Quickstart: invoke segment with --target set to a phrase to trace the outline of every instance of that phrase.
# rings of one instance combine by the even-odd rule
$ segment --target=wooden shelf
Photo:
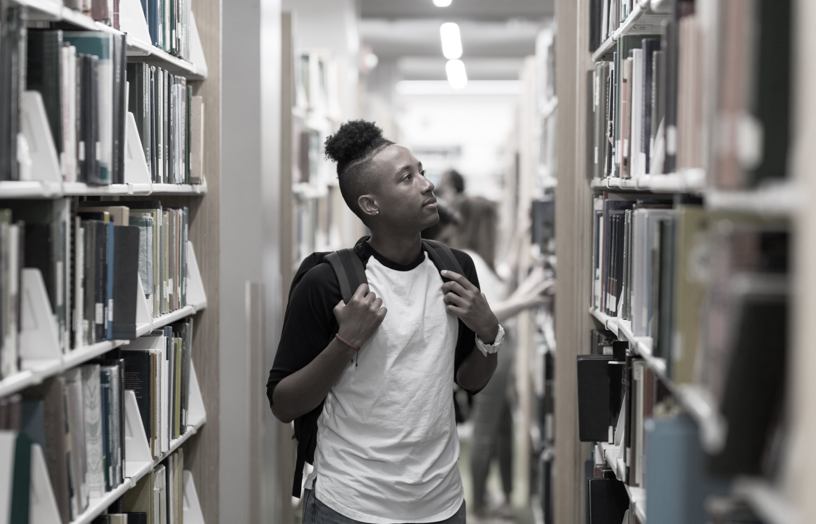
[[[63,6],[61,1],[39,0],[16,0],[17,4],[26,6],[29,11],[29,19],[35,21],[62,22],[73,25],[81,29],[122,34],[121,32],[97,21],[79,12]],[[128,35],[127,40],[127,53],[129,57],[139,57],[176,75],[185,77],[189,80],[202,80],[206,79],[206,73],[199,71],[196,65],[166,52],[148,43],[142,42]]]
[[[663,20],[667,19],[667,14],[652,11],[649,5],[649,0],[645,0],[637,4],[617,30],[599,46],[592,56],[594,62],[605,60],[611,60],[616,47],[615,43],[622,36],[632,34],[659,34],[661,30],[661,24]]]
[[[696,384],[675,384],[666,374],[666,363],[664,359],[654,356],[652,352],[653,342],[650,337],[634,337],[629,322],[609,316],[591,308],[589,313],[620,339],[628,341],[632,350],[644,359],[645,363],[660,379],[667,387],[689,415],[698,423],[702,447],[709,452],[715,452],[721,449],[725,442],[726,432],[726,423],[707,390]]]

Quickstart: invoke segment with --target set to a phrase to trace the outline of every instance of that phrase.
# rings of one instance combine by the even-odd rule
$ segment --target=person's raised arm
[[[388,311],[382,305],[382,300],[370,291],[367,284],[361,284],[347,305],[341,300],[333,310],[339,326],[338,337],[333,338],[324,350],[305,367],[281,380],[274,389],[272,401],[272,413],[282,422],[287,423],[315,409],[325,398],[344,370],[351,359],[355,357],[356,350],[350,346],[359,348],[372,337],[383,321]]]

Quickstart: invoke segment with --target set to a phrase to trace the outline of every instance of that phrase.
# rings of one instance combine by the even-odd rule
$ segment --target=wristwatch
[[[493,344],[487,344],[480,339],[478,335],[476,335],[476,347],[480,350],[482,354],[486,357],[491,354],[497,353],[502,345],[505,336],[505,332],[503,327],[499,324],[497,333]]]

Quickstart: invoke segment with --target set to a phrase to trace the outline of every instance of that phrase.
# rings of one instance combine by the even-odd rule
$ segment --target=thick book
[[[100,366],[96,364],[89,364],[81,367],[84,392],[84,414],[85,418],[87,474],[86,473],[90,498],[98,498],[104,495],[105,491],[104,462],[105,464],[104,450],[102,440],[103,436],[102,425],[103,425],[101,403]]]
[[[190,135],[189,167],[190,175],[189,183],[194,184],[199,184],[203,183],[204,177],[204,106],[203,97],[199,96],[192,96],[190,100],[190,117],[189,121]]]
[[[588,489],[589,509],[588,520],[589,524],[620,524],[629,506],[630,500],[625,485],[621,482],[613,478],[593,478],[588,480]]]
[[[62,119],[61,71],[62,43],[62,30],[35,30],[29,29],[27,43],[26,89],[30,91],[36,91],[41,94],[53,140],[57,153],[63,153]]]
[[[112,287],[113,293],[112,340],[132,340],[136,338],[136,327],[137,305],[142,298],[138,296],[139,263],[140,231],[138,227],[132,226],[115,226],[114,263],[116,269]]]
[[[724,448],[719,452],[709,456],[708,467],[710,472],[718,476],[750,475],[755,476],[767,473],[765,464],[775,424],[784,409],[789,317],[788,281],[785,275],[757,274],[744,274],[732,284],[730,307],[736,332],[732,339],[730,352],[719,408],[728,428]]]
[[[99,112],[98,108],[99,88],[99,57],[82,54],[78,54],[79,97],[79,128],[78,135],[79,145],[78,149],[79,181],[91,184],[103,185],[105,181],[100,174],[100,165],[97,154],[97,148],[99,140]]]
[[[647,493],[645,513],[647,522],[659,522],[663,524],[684,524],[707,521],[705,503],[709,496],[726,494],[730,485],[727,481],[713,479],[705,473],[705,456],[700,444],[699,431],[695,422],[686,414],[662,418],[654,418],[645,422],[645,488]]]
[[[599,355],[578,355],[577,359],[578,391],[579,440],[583,442],[607,442],[609,437],[609,425],[611,418],[610,401],[610,384],[608,368],[613,356]]]
[[[29,522],[30,510],[31,458],[31,448],[32,442],[29,436],[25,433],[21,433],[16,436],[14,446],[13,471],[11,493],[11,500],[9,518],[9,523],[24,523]]]

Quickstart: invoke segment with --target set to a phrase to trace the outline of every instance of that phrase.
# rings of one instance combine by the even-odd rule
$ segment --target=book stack
[[[767,180],[785,177],[789,126],[790,44],[790,1],[772,2],[768,0],[734,1],[719,4],[701,3],[696,14],[694,2],[678,1],[672,14],[666,17],[661,31],[651,34],[624,34],[617,37],[611,53],[612,60],[596,62],[591,109],[594,120],[592,152],[594,178],[612,177],[626,179],[700,168],[712,173],[713,184],[722,189],[754,187]],[[602,1],[593,14],[600,25],[601,42],[613,31],[620,16],[624,16],[632,2],[614,0]],[[717,21],[713,24],[704,24],[706,14]],[[601,19],[597,19],[597,9],[601,9]]]
[[[171,441],[186,433],[188,424],[190,371],[191,366],[193,321],[189,319],[174,326],[169,326],[142,337],[125,347],[122,353],[125,363],[125,379],[128,389],[132,389],[135,393],[148,443],[154,458],[158,458],[169,449]]]

